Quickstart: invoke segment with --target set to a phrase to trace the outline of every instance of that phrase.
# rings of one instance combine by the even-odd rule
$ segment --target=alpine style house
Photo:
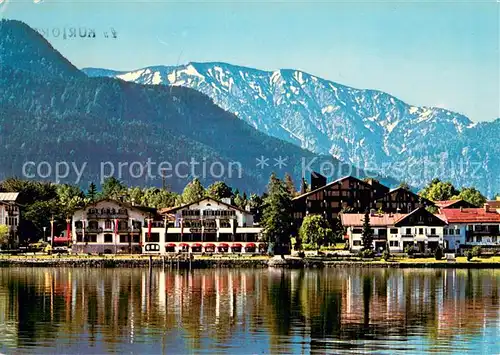
[[[327,184],[326,177],[314,172],[311,177],[311,190],[306,192],[304,182],[300,194],[292,199],[294,223],[296,228],[300,227],[306,214],[322,214],[334,227],[337,217],[341,220],[350,250],[355,251],[362,249],[362,228],[365,212],[368,211],[373,235],[373,248],[378,251],[388,248],[392,252],[401,252],[411,246],[421,251],[434,249],[438,246],[453,251],[474,246],[500,247],[500,201],[489,201],[483,206],[474,206],[462,200],[432,202],[422,198],[410,190],[402,188],[390,189],[373,179],[362,180],[349,175]],[[220,200],[204,197],[195,202],[175,207],[158,210],[112,200],[100,200],[88,205],[74,213],[71,232],[72,251],[78,253],[125,253],[129,252],[155,254],[187,252],[198,253],[259,253],[267,249],[262,227],[255,223],[251,211],[234,206],[229,199]],[[429,206],[433,206],[439,213],[430,213]]]

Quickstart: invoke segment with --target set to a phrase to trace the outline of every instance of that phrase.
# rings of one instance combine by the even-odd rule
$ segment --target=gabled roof
[[[359,179],[353,176],[344,176],[325,185],[316,189],[303,194],[293,198],[293,200],[297,200],[306,197],[324,189],[325,189],[342,181],[348,179],[353,179],[363,184],[371,187],[371,185],[366,182]]]
[[[491,201],[486,201],[486,205],[487,204],[489,205],[491,209],[500,209],[500,200],[489,200]]]
[[[373,227],[382,227],[393,226],[409,217],[414,214],[418,213],[419,211],[423,210],[441,220],[446,225],[446,220],[443,215],[438,215],[428,212],[423,206],[407,214],[403,213],[394,213],[396,214],[389,213],[370,215],[370,225]],[[349,213],[341,213],[342,224],[345,226],[362,227],[364,220],[364,214],[360,213],[353,214]]]
[[[214,202],[245,213],[250,213],[250,212],[233,205],[224,202],[213,198],[211,197],[205,197],[196,201],[186,204],[170,208],[165,208],[160,210],[159,213],[163,215],[164,214],[171,214],[177,211],[188,207],[192,205],[197,204],[203,201],[208,200],[212,201]]]
[[[398,219],[407,214],[390,214],[386,213],[384,214],[376,214],[370,216],[370,224],[372,227],[376,227],[393,226]],[[361,227],[364,222],[364,213],[342,213],[341,216],[343,226]]]
[[[17,192],[0,192],[0,201],[5,202],[14,202],[17,200],[19,193]]]
[[[423,212],[429,215],[431,215],[435,217],[445,224],[447,224],[447,221],[444,215],[440,214],[434,214],[428,211],[427,211],[425,207],[420,207],[414,210],[410,213],[404,215],[394,222],[397,223],[395,224],[400,223],[406,219],[411,217],[412,215],[417,214],[421,212]]]
[[[457,200],[448,200],[434,201],[435,206],[439,208],[451,208],[455,205],[459,205],[460,204],[468,206],[470,206],[470,208],[473,208],[474,206],[468,202],[464,200],[460,199],[455,199]]]
[[[426,202],[430,205],[434,205],[434,202],[423,197],[417,194],[410,190],[406,189],[402,187],[398,187],[393,189],[392,189],[381,197],[377,198],[377,202],[378,201],[384,198],[389,195],[393,194],[393,193],[401,191],[406,192],[417,197],[420,200]]]
[[[493,209],[487,212],[484,208],[464,208],[462,209],[443,209],[442,212],[445,216],[449,224],[450,223],[500,223],[500,214]]]

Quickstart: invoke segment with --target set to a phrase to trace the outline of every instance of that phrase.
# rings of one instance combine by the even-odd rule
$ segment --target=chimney
[[[300,193],[301,195],[306,193],[306,182],[304,177],[302,177],[301,182]]]
[[[463,212],[463,206],[460,206],[460,212]]]
[[[312,172],[311,175],[311,190],[314,190],[322,187],[326,185],[327,179],[326,177],[316,172]]]
[[[484,207],[485,212],[490,212],[490,206],[487,202],[486,204],[485,202]]]

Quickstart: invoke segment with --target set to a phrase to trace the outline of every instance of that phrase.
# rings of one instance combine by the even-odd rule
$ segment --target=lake
[[[387,353],[500,354],[500,270],[372,269],[349,268],[316,270],[244,269],[175,270],[142,269],[0,268],[0,353],[147,353],[167,353],[171,354],[194,353],[258,354],[263,353]]]

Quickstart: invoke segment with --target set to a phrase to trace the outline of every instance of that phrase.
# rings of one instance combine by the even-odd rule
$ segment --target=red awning
[[[231,247],[234,248],[241,248],[242,246],[242,244],[238,243],[233,243]]]
[[[166,244],[166,247],[174,247],[177,245],[174,243],[170,243]]]
[[[206,243],[204,246],[205,248],[210,247],[212,248],[215,247],[215,244],[211,243]]]
[[[180,243],[180,245],[179,243],[180,247],[188,247],[190,246],[186,243]]]
[[[71,238],[68,238],[63,236],[61,237],[54,237],[54,243],[66,243],[71,241]]]
[[[226,247],[226,248],[230,246],[226,243],[221,243],[217,246],[220,247]]]
[[[254,248],[257,246],[253,243],[249,243],[244,247],[249,248]]]
[[[193,243],[195,244],[192,244],[191,248],[192,246],[192,248],[197,247],[202,247],[202,244],[198,243]]]

